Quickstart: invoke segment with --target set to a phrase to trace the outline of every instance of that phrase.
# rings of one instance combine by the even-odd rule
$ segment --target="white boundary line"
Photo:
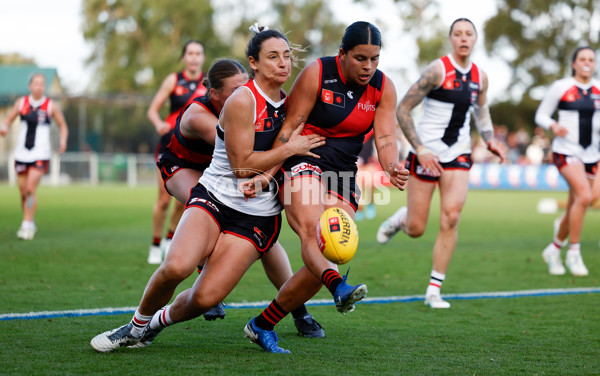
[[[442,296],[446,299],[453,300],[493,299],[566,295],[600,293],[600,287],[588,287],[586,288],[548,289],[496,292],[467,293],[459,294],[446,294]],[[0,314],[0,321],[41,319],[68,317],[96,316],[105,315],[112,315],[130,313],[134,313],[137,307],[122,307],[118,308],[103,308],[89,309],[19,313]],[[366,298],[359,303],[361,304],[373,304],[404,303],[424,300],[424,295],[413,295],[411,296],[398,296]],[[265,308],[271,301],[260,301],[257,302],[227,303],[227,309]],[[334,305],[332,299],[320,299],[318,300],[311,300],[305,304],[311,306]]]

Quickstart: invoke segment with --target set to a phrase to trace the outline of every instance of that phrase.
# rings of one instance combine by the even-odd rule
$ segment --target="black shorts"
[[[312,176],[319,179],[328,193],[330,193],[347,203],[356,211],[358,207],[358,203],[360,199],[360,191],[356,185],[356,175],[357,171],[356,162],[352,164],[348,163],[334,163],[327,157],[327,153],[320,149],[319,155],[321,159],[305,156],[295,156],[287,159],[282,166],[281,173],[277,175],[278,181],[280,188],[280,198],[282,202],[285,200],[284,185],[289,181],[294,179],[308,176]]]
[[[192,190],[185,207],[187,209],[191,207],[197,207],[202,209],[210,215],[219,227],[221,232],[228,233],[247,240],[252,243],[259,252],[264,253],[274,245],[278,238],[281,228],[281,214],[270,216],[261,216],[245,214],[229,207],[219,201],[201,184],[197,184]]]
[[[573,164],[580,163],[584,164],[586,175],[589,179],[593,179],[596,177],[598,170],[598,161],[591,163],[584,163],[578,158],[573,156],[557,153],[553,153],[553,163],[559,171],[564,166]]]
[[[421,180],[429,182],[439,182],[439,176],[431,176],[428,170],[424,169],[420,164],[417,157],[414,153],[410,152],[407,157],[405,166],[410,172],[410,174]],[[440,164],[444,170],[470,170],[473,164],[471,154],[462,154],[455,159],[449,162],[440,162]]]
[[[169,132],[162,136],[161,136],[159,141],[155,149],[154,157],[157,164],[160,160],[162,155],[166,151],[169,144],[174,133],[174,129],[171,129]]]
[[[156,164],[160,171],[163,181],[166,187],[166,182],[178,171],[183,168],[191,169],[196,170],[202,172],[210,165],[210,162],[204,163],[195,163],[179,157],[173,153],[167,148],[161,155],[159,160]]]
[[[49,160],[39,160],[32,162],[24,162],[16,161],[15,159],[15,164],[14,164],[17,175],[25,174],[28,170],[29,168],[33,168],[37,169],[42,170],[44,174],[47,173],[49,165]]]

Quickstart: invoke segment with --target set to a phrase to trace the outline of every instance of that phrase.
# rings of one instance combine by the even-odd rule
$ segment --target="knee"
[[[195,310],[204,312],[216,306],[222,299],[220,295],[215,291],[208,291],[210,292],[202,291],[197,291],[190,297],[189,301],[190,305],[194,307]]]
[[[403,226],[402,231],[404,231],[408,236],[413,238],[417,238],[423,235],[425,231],[426,226],[424,224],[416,223],[407,223],[407,224]]]
[[[444,212],[441,216],[441,228],[444,229],[451,230],[455,230],[458,226],[460,218],[460,210],[458,209],[454,209]]]
[[[576,202],[581,203],[579,204],[586,207],[592,204],[592,194],[589,190],[588,192],[582,193],[576,196],[575,199]]]
[[[194,269],[186,265],[180,265],[172,262],[164,261],[156,272],[160,280],[166,282],[174,282],[179,283],[186,279],[193,273]]]

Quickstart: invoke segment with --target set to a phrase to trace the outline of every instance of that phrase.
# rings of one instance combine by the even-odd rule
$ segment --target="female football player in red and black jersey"
[[[569,196],[565,214],[556,220],[554,239],[541,254],[549,267],[549,273],[553,275],[563,275],[566,271],[560,257],[560,249],[566,245],[569,236],[570,244],[564,262],[573,276],[588,276],[588,270],[583,262],[580,250],[580,237],[587,208],[600,196],[600,174],[598,170],[600,163],[600,82],[593,77],[596,62],[594,49],[587,46],[576,49],[572,57],[572,77],[561,79],[552,84],[537,110],[535,120],[538,125],[553,132],[554,136],[552,147],[554,163],[569,186]],[[553,120],[552,115],[558,109],[558,120]]]
[[[171,139],[177,118],[182,110],[191,103],[193,99],[206,93],[206,89],[202,84],[203,77],[202,66],[205,60],[204,48],[201,42],[194,40],[189,40],[183,47],[181,57],[185,65],[184,69],[180,72],[170,74],[165,78],[150,104],[147,115],[161,138],[155,150],[155,161],[159,161]],[[153,264],[160,264],[168,249],[176,227],[183,211],[183,206],[179,201],[174,202],[167,233],[163,240],[164,227],[171,197],[164,188],[164,182],[159,179],[158,198],[153,210],[153,239],[149,250],[148,263]],[[170,102],[170,113],[164,121],[158,113],[168,98]]]
[[[355,192],[357,165],[357,159],[363,145],[364,136],[373,128],[379,163],[388,174],[393,185],[403,190],[408,178],[408,171],[400,165],[396,140],[394,112],[397,97],[393,83],[378,68],[381,45],[381,34],[375,26],[367,22],[355,22],[346,29],[338,55],[320,58],[306,66],[295,81],[288,100],[286,121],[278,138],[279,142],[284,144],[297,126],[305,123],[303,134],[318,134],[326,137],[326,144],[311,151],[319,156],[294,156],[286,160],[281,168],[280,199],[284,206],[288,222],[301,240],[301,254],[305,265],[288,280],[268,307],[250,322],[263,330],[271,330],[294,307],[310,298],[324,285],[331,291],[338,312],[345,313],[354,309],[354,304],[366,296],[367,288],[364,284],[350,285],[340,275],[336,265],[327,260],[320,251],[315,234],[319,218],[325,209],[332,207],[341,207],[353,217],[358,207],[359,192]]]
[[[427,223],[431,201],[435,188],[439,186],[441,202],[440,227],[433,251],[433,266],[424,304],[434,308],[449,308],[450,304],[441,298],[440,289],[457,243],[457,233],[460,215],[468,194],[469,172],[471,165],[470,109],[474,110],[475,123],[489,150],[503,160],[503,151],[496,145],[486,96],[488,85],[487,75],[471,61],[471,54],[478,37],[473,23],[465,18],[454,20],[450,28],[449,39],[454,52],[432,62],[424,71],[418,81],[411,86],[397,108],[396,115],[402,131],[413,147],[405,163],[412,176],[407,188],[407,206],[401,208],[380,226],[377,235],[378,243],[387,243],[400,229],[412,237],[419,237],[424,233]],[[416,129],[410,111],[425,99],[424,115]]]

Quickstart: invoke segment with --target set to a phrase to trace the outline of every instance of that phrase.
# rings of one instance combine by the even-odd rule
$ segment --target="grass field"
[[[596,294],[565,295],[500,299],[451,300],[451,310],[429,310],[421,302],[358,305],[356,311],[342,316],[331,306],[309,306],[309,310],[327,331],[325,339],[306,339],[298,337],[291,318],[285,318],[277,328],[282,347],[292,350],[292,355],[267,354],[243,337],[243,326],[262,309],[227,309],[227,319],[213,323],[198,319],[166,329],[149,349],[125,349],[107,354],[96,354],[88,344],[92,336],[128,322],[131,314],[0,321],[0,375],[75,375],[79,374],[158,375],[325,375],[600,375],[600,296]],[[0,186],[0,314],[136,306],[154,267],[145,263],[151,234],[151,210],[156,195],[154,187],[131,189],[121,186],[40,188],[36,238],[32,242],[18,241],[15,235],[21,218],[16,187]],[[582,238],[582,252],[591,276],[584,278],[549,275],[540,253],[551,239],[553,215],[536,213],[536,204],[541,197],[566,198],[566,192],[505,192],[471,191],[461,221],[458,246],[442,291],[449,294],[600,286],[600,210],[589,210]],[[359,222],[360,247],[351,263],[350,283],[367,283],[370,297],[423,295],[430,276],[432,245],[436,235],[438,215],[434,208],[426,234],[421,239],[410,239],[401,233],[384,247],[374,240],[378,224],[406,200],[403,193],[393,192],[391,205],[379,206],[376,220]],[[255,264],[228,298],[228,302],[270,301],[276,290],[269,284],[260,265]],[[301,264],[297,238],[285,225],[280,238],[296,270]],[[323,289],[315,299],[330,299],[330,294]],[[184,282],[181,289],[191,286],[191,279]]]

